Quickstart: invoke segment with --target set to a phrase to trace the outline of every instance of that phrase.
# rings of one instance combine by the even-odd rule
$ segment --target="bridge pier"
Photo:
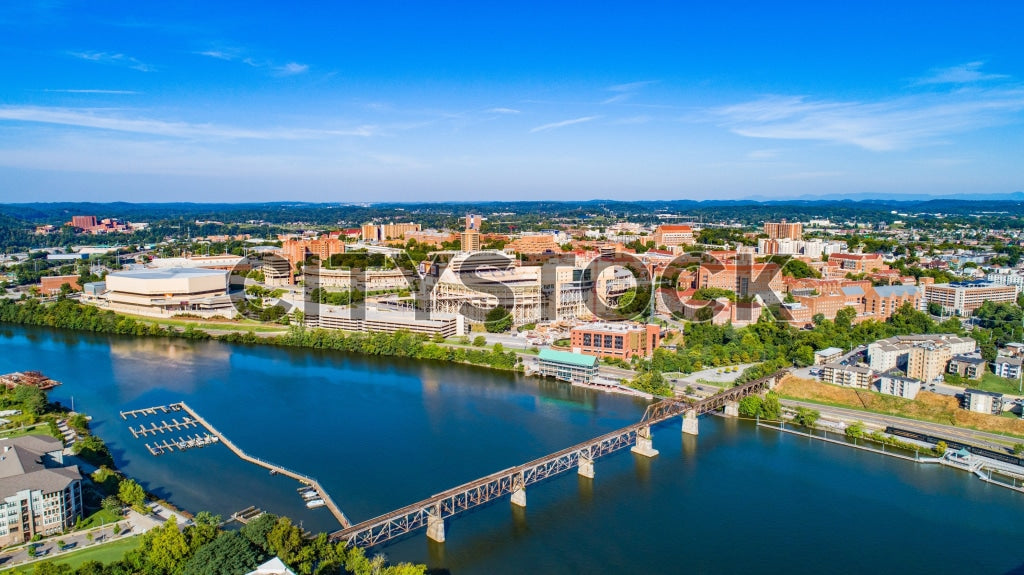
[[[524,508],[526,507],[526,494],[523,475],[519,474],[513,481],[513,490],[511,496],[511,503],[516,506]]]
[[[691,409],[685,412],[682,424],[682,432],[691,435],[698,435],[698,422],[696,410]]]
[[[659,451],[653,448],[653,443],[649,426],[638,429],[636,436],[636,445],[631,448],[631,452],[647,457],[653,457],[658,455]]]
[[[436,509],[428,515],[427,531],[426,534],[429,539],[438,543],[445,543],[445,530],[444,521],[440,514],[440,509]]]
[[[579,475],[593,480],[595,476],[594,463],[592,459],[582,456],[579,457],[578,472]]]
[[[738,411],[739,407],[739,403],[735,401],[726,401],[724,408],[724,415],[728,417],[738,417],[739,413]]]

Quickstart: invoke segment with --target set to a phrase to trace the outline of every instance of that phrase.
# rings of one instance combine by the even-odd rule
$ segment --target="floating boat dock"
[[[237,456],[245,461],[268,469],[272,475],[280,474],[296,480],[304,485],[298,490],[305,501],[320,500],[345,529],[353,525],[317,480],[313,478],[248,454],[232,442],[186,404],[180,402],[170,405],[120,412],[122,419],[145,417],[182,412],[188,415],[180,422],[176,419],[148,425],[143,424],[136,428],[129,428],[135,438],[147,438],[166,433],[174,433],[190,429],[199,431],[199,427],[205,428],[206,433],[144,444],[150,453],[155,456],[170,452],[202,447],[215,443],[222,443]],[[250,517],[244,521],[235,515],[259,510],[252,506],[235,514],[231,517],[244,523],[255,517]],[[307,498],[307,491],[312,491],[314,496]]]

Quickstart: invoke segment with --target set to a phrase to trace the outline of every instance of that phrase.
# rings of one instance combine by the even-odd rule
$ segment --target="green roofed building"
[[[541,349],[538,358],[538,369],[540,374],[547,377],[553,377],[557,379],[574,383],[590,383],[597,375],[599,370],[597,357],[575,353],[545,349]]]

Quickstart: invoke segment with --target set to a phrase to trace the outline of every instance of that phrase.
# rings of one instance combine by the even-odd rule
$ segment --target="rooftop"
[[[553,350],[546,348],[540,350],[538,358],[542,361],[549,361],[577,366],[590,368],[596,366],[598,362],[598,357],[569,352]]]
[[[108,275],[108,276],[136,279],[147,279],[151,280],[162,279],[184,279],[217,276],[224,277],[228,272],[224,270],[219,270],[199,268],[167,268],[163,269],[146,269],[114,272]]]

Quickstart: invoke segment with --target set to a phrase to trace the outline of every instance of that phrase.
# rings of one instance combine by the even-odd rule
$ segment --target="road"
[[[871,425],[885,427],[890,425],[933,435],[967,442],[1000,451],[1005,451],[1007,442],[1012,444],[1021,441],[1016,438],[987,432],[893,416],[879,414],[852,409],[829,406],[816,403],[785,399],[781,401],[782,405],[789,407],[804,407],[816,410],[823,414],[834,414],[844,419],[851,420],[858,420]]]

